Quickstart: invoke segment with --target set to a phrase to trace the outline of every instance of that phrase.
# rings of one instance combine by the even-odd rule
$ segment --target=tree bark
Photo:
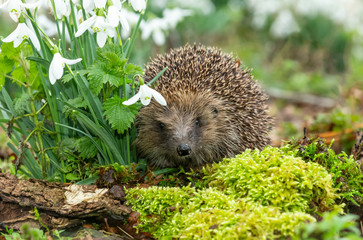
[[[40,228],[43,224],[51,229],[71,227],[83,223],[86,218],[112,218],[120,220],[126,219],[131,212],[130,208],[123,204],[123,199],[115,195],[122,196],[119,192],[124,190],[120,187],[117,189],[118,194],[111,194],[109,190],[105,188],[98,188],[94,185],[76,185],[72,184],[68,185],[60,183],[49,182],[35,179],[23,180],[18,179],[14,176],[7,173],[0,173],[0,230],[5,228],[20,229],[21,225],[28,222],[32,227]],[[40,220],[35,220],[34,207],[39,211]]]

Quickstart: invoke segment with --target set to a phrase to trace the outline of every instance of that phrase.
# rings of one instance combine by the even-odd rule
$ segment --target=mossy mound
[[[247,150],[234,158],[226,159],[210,168],[205,170],[206,175],[205,179],[210,185],[218,187],[227,194],[232,195],[238,198],[245,198],[249,201],[255,202],[265,206],[274,206],[279,208],[284,211],[321,212],[336,209],[335,200],[339,197],[335,192],[333,186],[332,175],[327,172],[325,168],[316,163],[303,161],[302,159],[293,155],[294,153],[285,149],[266,147],[263,151],[255,150],[256,151]]]
[[[300,158],[294,156],[293,152],[282,150],[278,148],[267,147],[262,151],[254,151],[248,150],[234,158],[224,160],[204,169],[204,183],[208,183],[209,187],[196,188],[188,186],[180,188],[172,187],[133,188],[127,190],[127,200],[133,210],[140,213],[140,223],[139,228],[143,231],[151,233],[155,238],[162,239],[267,239],[281,239],[293,237],[296,228],[304,223],[316,221],[310,213],[316,213],[333,210],[342,211],[342,206],[334,204],[338,196],[333,188],[332,177],[326,170],[317,163],[305,162]]]
[[[279,208],[262,206],[253,202],[249,202],[245,199],[234,199],[231,195],[227,195],[220,191],[214,188],[208,188],[200,190],[191,187],[177,188],[170,188],[152,187],[150,188],[134,188],[128,190],[128,203],[132,205],[133,210],[140,212],[140,217],[141,223],[139,226],[143,231],[152,233],[153,237],[161,239],[259,239],[285,238],[294,235],[295,228],[307,222],[312,222],[316,220],[310,215],[302,212],[282,212]]]

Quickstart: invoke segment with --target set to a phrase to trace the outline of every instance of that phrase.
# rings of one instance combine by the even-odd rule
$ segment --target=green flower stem
[[[74,42],[79,50],[82,59],[85,59],[82,62],[84,69],[87,69],[87,59],[85,49],[82,45],[81,42],[80,38],[75,38],[74,35],[78,30],[78,28],[76,20],[76,16],[74,10],[74,6],[72,1],[70,1],[71,9],[71,13],[73,24],[74,32],[73,30],[70,23],[69,23],[67,19],[66,18],[66,23],[68,28],[69,34],[71,37],[71,41]],[[76,52],[75,50],[74,52]]]
[[[56,46],[52,41],[37,24],[34,18],[29,10],[27,10],[27,14],[26,16],[30,19],[32,24],[35,31],[35,33],[40,42],[43,56],[42,57],[50,61],[51,61],[52,57],[46,50],[47,49],[45,44],[39,32],[40,31],[43,35],[47,41],[47,42],[51,47],[52,48],[56,47]],[[50,89],[48,88],[46,80],[44,75],[40,74],[44,91],[45,92],[47,101],[49,104],[50,109],[53,121],[55,122],[59,122],[58,109],[57,104],[55,99],[51,97],[49,93]],[[60,142],[61,140],[61,130],[59,126],[55,124],[55,127],[57,135],[57,141]],[[42,73],[43,69],[41,65],[37,63],[38,72]],[[52,92],[52,94],[54,94],[54,90],[55,89],[51,88]]]
[[[58,25],[59,20],[57,16],[56,8],[55,7],[54,0],[51,0],[51,3],[53,8],[55,21],[56,23],[58,35],[58,38],[62,40],[62,42],[64,42],[64,40],[61,32],[59,28],[59,23]],[[62,45],[62,52],[65,53],[65,45],[63,49],[63,44]]]
[[[41,112],[48,104],[47,101],[39,110],[34,113],[27,114],[14,118],[14,120],[16,120],[26,117],[30,117],[35,116]]]
[[[126,55],[125,55],[127,59],[129,59],[131,52],[133,46],[135,41],[136,35],[139,29],[140,25],[141,22],[144,17],[147,7],[147,2],[149,1],[146,1],[146,7],[145,11],[144,11],[141,13],[135,28],[132,34],[131,39],[129,43],[128,47],[126,51]]]
[[[66,32],[65,29],[65,23],[63,19],[62,24],[62,31],[61,40],[61,44],[63,52],[64,54],[66,51],[66,47],[65,32]]]
[[[127,150],[126,148],[127,156],[127,163],[129,164],[131,163],[130,146],[129,130],[126,130],[126,142]],[[126,76],[124,76],[123,79],[123,91],[124,97],[127,97],[127,87],[126,89],[127,84],[126,80]]]
[[[41,167],[43,178],[45,178],[47,177],[46,170],[47,166],[47,162],[45,156],[43,141],[39,127],[39,121],[37,117],[37,113],[33,99],[32,91],[30,87],[27,88],[28,92],[28,93],[32,100],[30,102],[31,111],[32,111],[34,119],[35,126],[36,126],[34,130],[33,131],[36,131],[37,139],[38,139],[39,149],[41,160]],[[29,137],[29,135],[27,139],[31,138]],[[32,134],[34,132],[30,133]]]

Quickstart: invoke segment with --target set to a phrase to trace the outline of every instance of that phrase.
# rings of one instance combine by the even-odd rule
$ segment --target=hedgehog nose
[[[189,145],[187,144],[181,144],[177,147],[177,151],[180,157],[181,156],[186,156],[190,154],[191,153],[191,149]]]

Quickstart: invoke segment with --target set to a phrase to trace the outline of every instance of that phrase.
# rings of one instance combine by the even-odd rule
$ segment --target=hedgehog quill
[[[267,96],[253,78],[249,70],[241,68],[239,61],[215,48],[206,47],[199,45],[187,45],[181,48],[174,49],[168,54],[158,56],[146,65],[144,81],[149,83],[159,72],[168,67],[164,73],[157,81],[155,88],[166,99],[167,105],[163,106],[153,101],[148,105],[142,107],[136,120],[136,124],[139,134],[135,142],[140,157],[144,157],[152,168],[176,167],[181,166],[188,168],[198,167],[208,163],[220,161],[225,157],[232,157],[248,148],[253,149],[263,149],[270,141],[268,134],[272,126],[272,118],[268,115]]]

